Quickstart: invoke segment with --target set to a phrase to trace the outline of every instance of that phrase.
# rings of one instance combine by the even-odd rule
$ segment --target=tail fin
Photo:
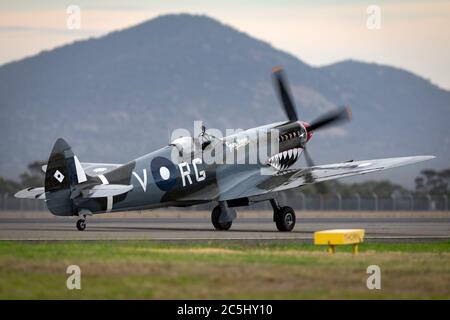
[[[45,194],[47,207],[53,214],[57,215],[68,216],[76,214],[76,210],[71,199],[71,193],[74,186],[87,180],[86,175],[78,159],[73,153],[70,147],[65,140],[60,138],[55,143],[49,158],[45,175]]]

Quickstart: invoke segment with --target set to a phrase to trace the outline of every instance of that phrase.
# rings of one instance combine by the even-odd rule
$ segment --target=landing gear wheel
[[[288,232],[292,231],[295,225],[296,219],[295,213],[293,209],[290,207],[285,206],[280,208],[275,211],[275,222],[278,230],[282,232]]]
[[[230,229],[232,225],[232,221],[228,222],[219,222],[219,220],[221,213],[221,209],[219,205],[217,205],[213,210],[211,216],[212,223],[216,230],[221,230],[225,231]]]
[[[84,219],[79,219],[76,224],[77,229],[80,231],[84,231],[86,227],[86,220]]]

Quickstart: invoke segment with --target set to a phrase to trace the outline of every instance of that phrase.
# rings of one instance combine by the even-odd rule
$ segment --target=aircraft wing
[[[235,184],[231,186],[230,181],[224,183],[227,187],[224,192],[220,194],[219,200],[228,200],[240,198],[256,196],[271,192],[276,192],[298,187],[307,184],[325,181],[345,177],[364,174],[419,162],[436,158],[433,156],[414,156],[410,157],[389,158],[347,162],[294,169],[271,173],[272,169],[270,168],[255,171],[253,174],[246,176],[244,180],[238,180]]]
[[[83,163],[82,161],[81,165],[87,175],[92,176],[97,176],[101,174],[104,174],[113,170],[123,165],[121,164],[100,163]],[[42,165],[42,169],[45,173],[47,166],[47,165]]]

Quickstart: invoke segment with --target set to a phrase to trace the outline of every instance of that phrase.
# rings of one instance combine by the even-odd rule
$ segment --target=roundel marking
[[[151,162],[151,170],[153,178],[158,188],[164,191],[168,191],[172,189],[176,184],[176,180],[177,170],[175,166],[169,159],[162,157],[155,157]]]
[[[163,180],[168,180],[170,177],[170,172],[168,168],[164,166],[161,166],[159,171],[160,175]]]

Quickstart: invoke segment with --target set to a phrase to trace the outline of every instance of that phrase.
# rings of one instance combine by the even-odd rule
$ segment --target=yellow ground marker
[[[314,245],[328,245],[328,252],[332,255],[335,251],[335,245],[353,245],[353,254],[358,254],[358,245],[363,242],[365,231],[364,229],[334,229],[330,230],[318,231],[314,233]]]

